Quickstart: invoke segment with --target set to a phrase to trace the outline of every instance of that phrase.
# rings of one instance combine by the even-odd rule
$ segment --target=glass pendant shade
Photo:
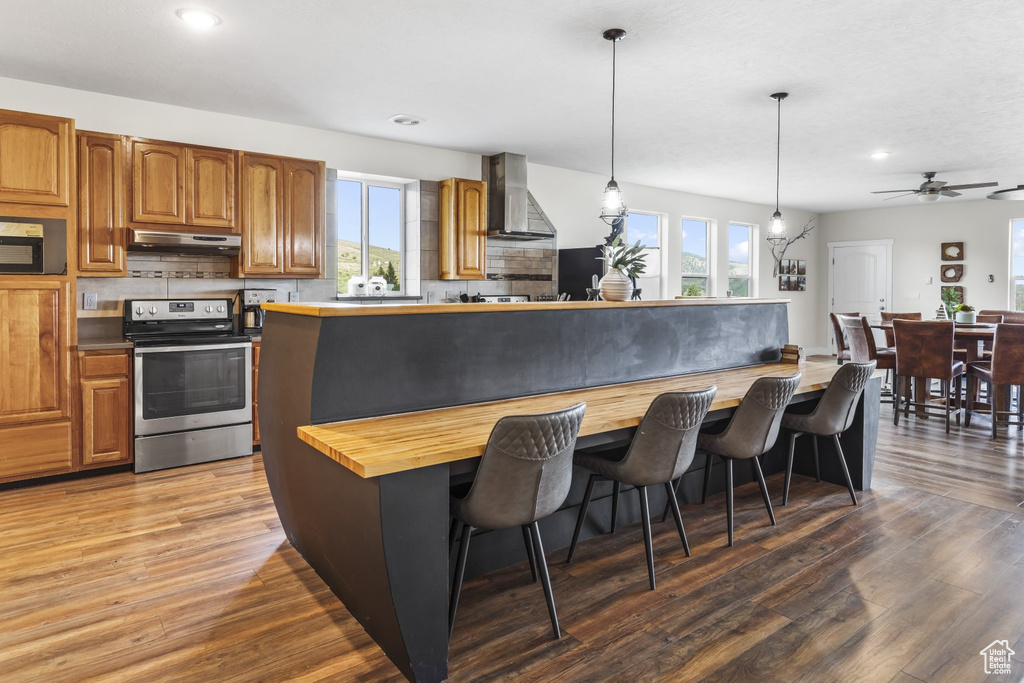
[[[623,201],[621,192],[615,180],[611,179],[605,188],[602,199],[602,208],[600,216],[606,223],[611,224],[625,216],[627,209]]]
[[[917,195],[919,201],[926,203],[935,202],[939,200],[941,196],[941,194],[937,192],[922,192]]]
[[[785,239],[787,227],[784,219],[780,211],[776,210],[771,217],[768,227],[768,239]]]

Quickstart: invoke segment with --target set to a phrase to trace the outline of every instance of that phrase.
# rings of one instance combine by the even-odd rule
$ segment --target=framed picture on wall
[[[802,276],[806,275],[806,260],[798,260],[797,263],[797,270],[796,274]]]

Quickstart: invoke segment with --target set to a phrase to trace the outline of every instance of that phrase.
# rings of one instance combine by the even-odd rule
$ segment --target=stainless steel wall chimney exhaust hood
[[[547,239],[554,237],[554,233],[545,217],[531,218],[528,210],[529,194],[527,187],[527,164],[525,155],[503,153],[482,158],[483,175],[488,184],[488,237],[506,239],[524,239],[528,240]]]
[[[191,232],[175,232],[140,229],[130,229],[127,247],[128,251],[144,251],[188,255],[229,256],[236,256],[240,253],[241,236],[236,234],[222,234]]]

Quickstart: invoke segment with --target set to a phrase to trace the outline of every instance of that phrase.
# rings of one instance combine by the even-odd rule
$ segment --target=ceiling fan
[[[927,202],[938,201],[942,196],[951,197],[960,196],[960,190],[998,186],[998,183],[994,182],[953,185],[947,185],[945,181],[939,181],[933,180],[937,172],[926,172],[922,174],[925,180],[917,189],[912,189],[881,191],[876,191],[872,194],[901,193],[893,197],[889,197],[884,201],[914,194],[918,195],[918,201]]]

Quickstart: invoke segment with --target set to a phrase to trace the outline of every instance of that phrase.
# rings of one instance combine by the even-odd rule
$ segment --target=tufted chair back
[[[682,476],[693,461],[699,429],[718,388],[712,386],[699,391],[661,394],[652,402],[641,423],[622,462],[616,469],[616,479],[629,485],[640,486],[650,486],[672,481]]]
[[[844,433],[853,423],[858,402],[866,384],[876,369],[876,363],[872,361],[867,363],[853,362],[842,366],[833,377],[827,389],[812,413],[805,415],[787,415],[785,426],[800,432],[824,436]]]
[[[798,373],[789,377],[762,377],[754,382],[733,415],[725,431],[718,435],[702,436],[700,446],[711,452],[733,458],[748,458],[760,456],[773,446],[777,438],[782,417],[785,409],[799,385],[802,375]]]
[[[473,527],[489,529],[501,529],[529,524],[556,511],[566,499],[571,482],[573,452],[585,409],[584,402],[565,409],[545,414],[506,417],[499,420],[492,431],[471,489],[465,498],[455,502],[455,516]]]

